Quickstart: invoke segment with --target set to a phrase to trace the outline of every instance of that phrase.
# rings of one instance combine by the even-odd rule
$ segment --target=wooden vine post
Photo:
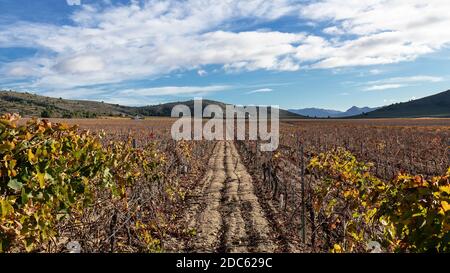
[[[301,171],[301,197],[302,195],[301,202],[302,209],[301,216],[301,234],[303,242],[304,243],[306,243],[306,210],[305,205],[306,207],[305,200],[305,178],[304,180],[305,172],[304,151],[303,143],[301,143],[300,146],[300,161],[301,167],[300,165]]]

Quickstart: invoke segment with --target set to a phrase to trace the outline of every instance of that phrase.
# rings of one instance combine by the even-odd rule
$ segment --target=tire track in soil
[[[197,235],[188,243],[186,250],[190,252],[218,252],[222,253],[245,252],[274,252],[277,248],[272,237],[274,234],[254,192],[253,180],[240,160],[240,157],[234,143],[221,141],[217,143],[212,157],[209,161],[210,167],[203,180],[201,189],[191,206],[187,217],[188,227],[196,230]]]

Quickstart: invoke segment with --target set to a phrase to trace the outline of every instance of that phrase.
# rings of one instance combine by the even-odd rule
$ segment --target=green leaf
[[[22,204],[26,204],[28,202],[30,195],[29,197],[29,193],[28,195],[23,187],[21,193],[21,198]]]
[[[12,212],[14,211],[14,210],[10,203],[6,200],[0,200],[1,215],[2,217],[6,217],[8,215]]]
[[[15,191],[20,191],[22,189],[23,185],[23,184],[16,179],[12,179],[8,182],[7,186]]]
[[[4,153],[5,152],[10,151],[10,149],[9,145],[5,144],[0,144],[0,153]]]

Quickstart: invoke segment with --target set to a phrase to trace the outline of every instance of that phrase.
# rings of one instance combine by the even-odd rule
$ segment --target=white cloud
[[[450,20],[447,10],[450,10],[450,2],[445,0],[433,0],[425,2],[420,0],[392,0],[388,1],[380,0],[358,1],[323,0],[310,3],[303,7],[300,12],[303,17],[319,22],[328,22],[334,25],[323,30],[327,33],[342,36],[342,39],[336,40],[330,44],[321,44],[321,49],[331,53],[316,55],[317,62],[312,66],[318,68],[329,68],[345,66],[384,64],[413,60],[421,55],[436,51],[449,44],[450,40],[450,31],[448,27]],[[356,37],[351,39],[346,38],[349,36]]]
[[[432,82],[432,83],[445,81],[443,77],[432,76],[420,75],[416,75],[418,76],[400,77],[394,77],[376,81],[372,81],[372,83],[382,82],[387,83],[393,83],[391,82],[400,83],[406,83],[425,82]]]
[[[383,79],[374,81],[370,81],[365,84],[370,85],[363,90],[368,91],[373,91],[391,89],[395,89],[409,86],[420,83],[427,82],[434,83],[444,81],[444,78],[440,77],[433,76],[419,75],[414,76],[404,77],[396,77]]]
[[[450,0],[430,0],[425,3],[421,0],[380,0],[358,1],[323,0],[319,1],[282,0],[267,1],[263,0],[240,1],[236,0],[220,1],[216,0],[148,1],[132,1],[127,5],[92,5],[84,4],[72,15],[73,25],[63,26],[26,22],[18,22],[0,26],[0,44],[4,47],[27,47],[40,49],[38,54],[26,60],[30,69],[24,69],[23,60],[11,63],[0,69],[0,74],[19,77],[29,76],[34,79],[31,87],[43,89],[67,89],[99,84],[108,84],[138,79],[147,79],[187,70],[196,70],[200,76],[205,75],[202,68],[207,65],[217,65],[230,72],[256,70],[296,71],[302,68],[318,68],[322,69],[395,63],[413,60],[422,55],[437,51],[450,44]],[[290,15],[298,15],[301,22],[321,29],[326,35],[322,37],[311,33],[291,33],[265,29],[241,32],[233,31],[233,24],[242,19],[249,19],[253,22],[266,22]],[[77,4],[81,1],[67,1],[68,4]]]
[[[322,31],[325,33],[331,35],[342,35],[346,33],[341,29],[336,26],[333,26],[331,27],[326,28]]]
[[[164,102],[166,101],[160,97],[169,95],[185,97],[209,95],[209,93],[230,90],[235,86],[219,85],[211,85],[209,86],[167,86],[148,88],[135,88],[121,89],[116,86],[112,89],[119,89],[119,91],[111,91],[110,86],[98,86],[83,88],[53,90],[39,93],[42,95],[53,97],[61,97],[67,99],[76,99],[74,100],[85,99],[99,101],[103,101],[108,103],[132,106],[152,105]]]
[[[25,77],[29,75],[34,73],[33,69],[23,65],[18,65],[13,67],[12,67],[7,71],[7,75],[12,77],[16,77],[20,78],[21,77]]]
[[[295,47],[291,44],[300,42],[304,38],[304,34],[261,31],[235,32],[220,30],[221,25],[231,20],[242,18],[253,18],[253,20],[272,20],[290,12],[292,8],[285,0],[279,0],[270,2],[261,0],[249,1],[230,1],[226,2],[189,0],[184,2],[172,1],[161,2],[149,1],[144,5],[133,4],[100,9],[96,6],[84,5],[72,17],[76,26],[60,26],[22,22],[7,26],[0,26],[0,43],[7,47],[38,47],[42,53],[38,58],[32,58],[27,61],[39,68],[39,74],[28,75],[37,78],[33,85],[40,88],[75,88],[79,86],[102,84],[161,76],[178,71],[196,69],[200,75],[206,75],[201,66],[213,64],[220,65],[228,71],[265,69],[270,70],[296,70],[300,67],[288,55],[294,53]]]
[[[384,84],[380,85],[376,85],[370,86],[364,89],[366,91],[378,91],[390,89],[396,89],[401,88],[406,86],[408,85],[400,84]]]
[[[130,106],[138,106],[151,105],[155,105],[161,103],[165,102],[160,100],[155,100],[151,98],[147,97],[141,98],[143,97],[139,97],[119,96],[109,96],[101,100],[106,103],[123,105]]]
[[[383,71],[379,69],[372,69],[368,72],[372,75],[378,75],[383,73]]]
[[[78,56],[61,62],[56,65],[56,69],[64,73],[70,73],[77,74],[94,72],[98,72],[104,69],[105,66],[103,61],[100,57],[94,56]]]
[[[274,90],[270,88],[262,88],[260,89],[259,89],[247,92],[247,94],[262,93],[266,93],[271,92]]]
[[[205,70],[201,69],[197,71],[197,74],[202,77],[207,75],[208,74]]]
[[[66,0],[67,4],[70,6],[79,5],[77,6],[81,5],[81,0]]]
[[[395,77],[382,79],[374,81],[369,81],[367,84],[391,83],[405,83],[410,84],[424,82],[428,82],[433,83],[445,81],[443,77],[434,76],[422,75],[414,75],[416,76],[399,77]]]
[[[118,94],[123,95],[151,96],[172,95],[197,95],[206,94],[212,92],[223,91],[228,90],[232,88],[231,86],[221,85],[214,85],[210,86],[171,86],[159,87],[147,88],[127,89],[119,92]]]

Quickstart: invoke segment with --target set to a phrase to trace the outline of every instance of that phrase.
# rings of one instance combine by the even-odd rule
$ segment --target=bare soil
[[[195,196],[191,197],[191,204],[186,217],[188,228],[196,231],[196,235],[187,244],[185,250],[191,252],[219,252],[223,253],[244,252],[274,252],[277,247],[274,239],[275,235],[262,209],[254,190],[253,180],[242,163],[234,143],[221,141],[217,143],[212,156],[209,161],[209,168]]]

